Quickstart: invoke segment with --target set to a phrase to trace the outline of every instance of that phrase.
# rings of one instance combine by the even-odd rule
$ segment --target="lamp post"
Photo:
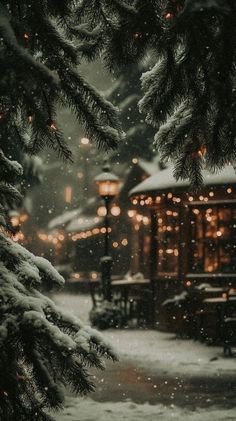
[[[101,259],[102,288],[104,299],[110,302],[112,298],[111,291],[111,276],[112,258],[109,251],[109,218],[110,204],[113,198],[118,194],[120,181],[118,177],[110,171],[110,166],[106,163],[103,168],[103,172],[96,177],[95,181],[98,187],[98,191],[100,196],[104,201],[106,209],[105,222],[105,230],[104,251],[104,255]]]

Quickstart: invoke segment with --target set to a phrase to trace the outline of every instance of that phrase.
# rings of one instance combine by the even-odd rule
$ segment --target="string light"
[[[115,205],[111,207],[111,214],[116,217],[120,215],[121,211],[120,207],[117,205]]]
[[[57,127],[55,122],[53,120],[49,119],[47,122],[47,124],[53,131],[57,131]]]
[[[168,21],[173,19],[174,18],[174,14],[170,12],[168,12],[164,15],[164,19]]]
[[[90,140],[88,138],[84,137],[82,138],[81,139],[81,144],[86,146],[87,145],[91,144],[90,143]]]
[[[137,40],[142,38],[143,36],[144,35],[140,32],[135,32],[133,35],[134,39],[136,39]]]

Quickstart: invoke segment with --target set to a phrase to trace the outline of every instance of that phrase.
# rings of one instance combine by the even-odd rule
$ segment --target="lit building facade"
[[[155,313],[155,317],[158,318],[162,302],[167,298],[194,284],[207,283],[213,285],[230,286],[236,286],[236,175],[232,166],[228,166],[219,174],[204,173],[205,186],[201,193],[195,194],[190,193],[187,181],[176,181],[173,176],[173,168],[169,168],[157,173],[135,187],[130,193],[132,202],[137,214],[141,214],[150,219],[149,229],[142,227],[137,231],[139,238],[145,239],[138,242],[139,248],[136,266],[141,268],[145,257],[147,264],[145,271],[149,273],[153,291]]]

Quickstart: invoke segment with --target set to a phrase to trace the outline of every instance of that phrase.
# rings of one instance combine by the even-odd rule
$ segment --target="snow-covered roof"
[[[164,170],[160,170],[153,175],[142,182],[135,187],[130,191],[130,195],[138,194],[148,192],[154,191],[165,190],[173,188],[182,188],[190,185],[189,180],[176,180],[173,175],[173,167],[170,167]],[[203,173],[204,180],[204,184],[209,186],[220,185],[224,185],[229,184],[236,183],[236,174],[234,169],[231,165],[227,165],[221,172],[217,173],[210,173],[204,170]]]
[[[103,220],[104,219],[96,216],[90,217],[81,215],[81,216],[72,220],[67,227],[66,230],[68,233],[75,232],[77,233],[82,231],[86,231],[96,227],[100,226]]]
[[[69,211],[67,211],[51,220],[48,225],[48,227],[50,230],[59,227],[64,226],[70,222],[72,220],[81,214],[82,212],[81,208],[79,208]]]
[[[143,159],[139,159],[138,165],[148,174],[150,175],[154,175],[160,168],[159,159],[159,157],[155,157],[152,161],[147,161]]]

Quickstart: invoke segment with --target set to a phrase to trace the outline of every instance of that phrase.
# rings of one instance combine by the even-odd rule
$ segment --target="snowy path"
[[[210,347],[188,340],[176,340],[173,335],[147,330],[134,330],[116,330],[104,332],[104,336],[120,351],[120,362],[116,364],[109,363],[105,372],[93,372],[97,390],[87,398],[82,399],[68,396],[64,412],[56,417],[56,421],[118,421],[122,420],[133,421],[144,419],[148,421],[161,420],[165,421],[186,419],[191,421],[210,420],[213,416],[216,421],[231,420],[236,420],[236,360],[223,357],[221,348],[215,347]],[[72,312],[86,323],[91,305],[89,296],[56,295],[55,300],[64,310]]]

